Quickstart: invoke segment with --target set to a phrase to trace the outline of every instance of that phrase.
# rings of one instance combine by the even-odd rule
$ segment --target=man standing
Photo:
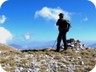
[[[68,31],[70,27],[70,25],[68,21],[64,19],[63,18],[64,14],[62,13],[60,13],[59,16],[59,18],[56,24],[57,25],[59,30],[59,34],[57,40],[57,47],[56,51],[59,52],[60,51],[60,47],[61,39],[63,39],[64,46],[64,50],[67,50],[67,45],[66,38],[66,34]]]

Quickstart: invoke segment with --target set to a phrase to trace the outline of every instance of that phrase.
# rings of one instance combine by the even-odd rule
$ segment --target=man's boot
[[[60,46],[57,46],[57,47],[56,51],[59,52],[60,50]]]

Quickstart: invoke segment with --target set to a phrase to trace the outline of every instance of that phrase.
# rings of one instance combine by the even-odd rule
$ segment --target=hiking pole
[[[53,48],[54,47],[57,40],[58,39],[56,39],[52,47]]]

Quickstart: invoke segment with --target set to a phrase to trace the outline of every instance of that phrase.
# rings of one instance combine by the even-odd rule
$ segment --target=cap
[[[64,16],[64,14],[62,13],[60,13],[59,16]]]

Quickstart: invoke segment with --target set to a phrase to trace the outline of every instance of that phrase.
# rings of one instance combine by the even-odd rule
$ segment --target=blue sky
[[[58,18],[58,14],[61,12],[63,12],[65,15],[65,19],[71,20],[70,21],[72,27],[68,33],[67,34],[67,39],[72,38],[78,39],[82,41],[96,41],[96,10],[95,5],[91,2],[87,0],[8,0],[1,6],[0,11],[0,37],[1,43],[13,42],[20,41],[49,41],[56,40],[56,39],[58,35],[58,29],[55,25]]]

